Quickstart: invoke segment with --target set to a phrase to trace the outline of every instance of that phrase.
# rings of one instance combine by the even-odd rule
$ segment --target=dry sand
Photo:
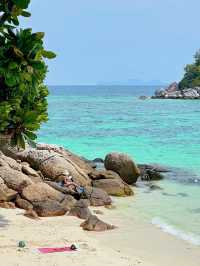
[[[132,266],[138,265],[145,266],[200,266],[200,254],[199,247],[194,246],[167,234],[154,227],[153,225],[141,222],[138,218],[128,219],[119,208],[113,210],[109,210],[104,208],[97,208],[105,213],[102,215],[97,215],[104,221],[117,225],[119,228],[111,231],[96,233],[98,232],[85,232],[79,226],[82,221],[74,217],[67,216],[48,218],[43,218],[37,221],[27,218],[23,216],[23,211],[18,209],[12,210],[0,209],[0,226],[5,223],[5,227],[0,227],[0,266],[61,266],[65,265],[72,266]],[[78,251],[70,253],[39,254],[35,249],[39,247],[56,247],[69,246],[74,243],[78,246]],[[17,244],[20,240],[26,241],[27,247],[23,249],[18,249]],[[4,217],[5,221],[1,223]]]

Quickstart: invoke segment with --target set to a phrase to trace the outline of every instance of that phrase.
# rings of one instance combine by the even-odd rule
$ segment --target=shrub
[[[32,145],[37,137],[35,133],[40,127],[41,123],[48,121],[47,104],[48,88],[44,85],[44,81],[47,71],[47,66],[45,63],[44,58],[54,58],[55,54],[50,51],[45,51],[43,43],[44,33],[42,32],[33,33],[31,29],[19,29],[19,16],[29,17],[31,15],[27,10],[31,0],[1,0],[0,7],[0,11],[2,15],[0,19],[0,134],[10,135],[12,145],[17,145],[18,147],[25,148],[25,141]]]
[[[179,86],[181,89],[186,88],[191,88],[200,86],[200,50],[198,51],[197,51],[194,57],[195,61],[193,64],[188,64],[185,68],[185,72],[184,77],[179,84]]]

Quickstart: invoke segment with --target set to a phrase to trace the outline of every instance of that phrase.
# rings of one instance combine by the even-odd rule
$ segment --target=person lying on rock
[[[70,174],[69,176],[66,176],[63,180],[59,182],[62,187],[64,187],[68,188],[71,193],[72,191],[72,193],[75,198],[79,200],[82,196],[82,195],[84,192],[84,187],[83,187],[79,185],[75,182],[74,183],[73,178]]]

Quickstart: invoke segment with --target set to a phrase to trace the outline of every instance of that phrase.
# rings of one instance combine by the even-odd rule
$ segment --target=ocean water
[[[166,175],[166,179],[156,183],[161,189],[152,190],[145,186],[140,185],[135,189],[141,193],[135,193],[138,200],[134,202],[133,206],[141,216],[167,232],[180,237],[195,244],[200,244],[200,230],[199,226],[200,218],[200,101],[196,100],[189,101],[183,100],[139,100],[138,95],[152,95],[156,87],[106,86],[56,86],[50,87],[49,106],[49,122],[43,125],[39,133],[38,141],[61,145],[89,159],[100,157],[104,158],[107,153],[113,151],[125,152],[129,154],[139,163],[157,163],[169,167],[172,172]]]

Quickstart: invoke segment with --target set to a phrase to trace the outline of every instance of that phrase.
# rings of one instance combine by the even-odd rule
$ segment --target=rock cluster
[[[140,170],[130,157],[125,154],[113,153],[106,156],[105,163],[106,169],[98,170],[88,161],[81,158],[67,150],[53,145],[38,145],[36,149],[30,148],[23,151],[14,150],[13,148],[4,147],[0,153],[0,208],[13,208],[17,207],[26,210],[25,216],[35,219],[41,217],[58,216],[68,214],[87,221],[81,225],[86,230],[95,230],[99,231],[112,229],[115,228],[99,220],[96,216],[92,216],[89,206],[109,206],[113,203],[110,195],[115,196],[129,196],[133,195],[133,191],[129,184],[135,184],[140,173]],[[84,193],[80,193],[78,200],[75,194],[69,189],[60,185],[60,181],[69,176],[73,177],[74,182],[84,188]]]
[[[151,97],[154,99],[200,99],[200,87],[189,88],[181,89],[179,88],[178,83],[175,82],[165,89],[159,89],[155,91],[155,95]]]

